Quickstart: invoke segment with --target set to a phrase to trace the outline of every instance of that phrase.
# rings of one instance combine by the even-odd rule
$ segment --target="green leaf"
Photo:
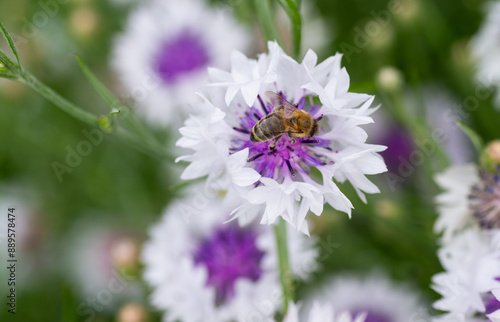
[[[471,128],[460,121],[457,121],[457,124],[461,129],[468,137],[477,151],[479,153],[483,153],[482,152],[484,148],[484,144],[482,138]]]
[[[5,68],[10,69],[15,65],[9,57],[5,55],[1,50],[0,52],[0,63],[2,63],[4,67]]]
[[[2,32],[8,43],[17,61],[19,67],[21,66],[17,51],[16,49],[12,38],[7,30],[1,20],[0,21],[0,27],[2,30]]]
[[[278,0],[279,3],[283,8],[289,17],[291,21],[292,28],[293,48],[293,54],[296,60],[300,57],[301,44],[302,22],[300,12],[300,8],[298,3],[293,0]]]
[[[282,47],[282,42],[278,32],[277,31],[274,21],[274,17],[273,10],[270,0],[254,0],[257,16],[257,18],[264,36],[268,41],[272,41],[276,40]]]

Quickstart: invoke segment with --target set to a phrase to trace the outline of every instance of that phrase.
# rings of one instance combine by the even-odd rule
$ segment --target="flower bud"
[[[139,253],[139,248],[136,241],[130,237],[123,237],[116,240],[113,244],[111,251],[111,255],[115,266],[120,267],[124,267],[129,268],[134,266],[138,263]]]
[[[500,166],[500,140],[495,140],[488,144],[488,145],[485,149],[481,157],[481,163],[483,168],[488,171],[492,172],[496,172],[498,167]]]

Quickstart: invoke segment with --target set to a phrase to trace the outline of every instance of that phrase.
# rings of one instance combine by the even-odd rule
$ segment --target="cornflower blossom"
[[[195,94],[207,81],[207,66],[227,67],[231,50],[236,49],[243,50],[249,41],[249,34],[237,23],[229,12],[208,6],[205,2],[200,0],[172,1],[152,0],[133,9],[123,33],[116,39],[111,62],[124,86],[127,95],[135,100],[138,114],[144,117],[152,124],[164,126],[177,124],[183,120],[187,114],[187,106],[197,98]]]
[[[350,182],[362,200],[366,202],[365,193],[378,193],[379,189],[365,176],[381,173],[387,170],[380,153],[386,147],[366,143],[367,134],[360,126],[374,122],[370,116],[377,108],[372,106],[374,96],[348,92],[349,78],[346,70],[340,66],[341,55],[337,54],[318,64],[316,54],[310,49],[300,64],[290,57],[274,42],[268,42],[269,53],[259,55],[257,59],[249,59],[237,50],[231,54],[231,71],[209,68],[210,82],[206,93],[199,102],[192,107],[194,111],[180,130],[183,137],[177,142],[178,146],[192,150],[191,154],[185,155],[177,159],[190,162],[180,178],[187,180],[207,176],[207,184],[232,192],[236,192],[245,200],[232,212],[236,219],[243,215],[247,217],[262,216],[261,224],[273,224],[280,215],[297,230],[308,233],[306,214],[310,211],[319,216],[325,202],[350,216],[353,205],[340,189],[338,183]],[[262,120],[278,112],[280,105],[286,105],[285,100],[293,104],[293,111],[284,112],[311,116],[307,121],[285,121],[287,128],[275,131],[276,135],[270,135],[268,126],[257,126],[256,134],[272,137],[267,141],[255,142],[251,138],[252,129]]]
[[[433,278],[433,288],[443,297],[434,303],[435,308],[445,312],[434,321],[500,321],[500,303],[499,299],[500,277],[500,166],[489,170],[470,164],[452,167],[436,177],[436,181],[445,191],[436,198],[440,214],[435,227],[437,232],[444,232],[441,241],[442,245],[438,252],[438,256],[445,271],[437,274]]]
[[[274,313],[278,310],[282,302],[282,289],[280,283],[278,257],[273,229],[254,222],[242,227],[236,222],[223,223],[229,219],[230,212],[216,193],[207,195],[199,192],[203,189],[194,187],[188,198],[174,203],[166,210],[161,222],[153,226],[150,232],[151,239],[143,246],[144,278],[153,288],[151,299],[152,305],[165,312],[163,321],[239,321],[262,320],[271,321]],[[288,238],[288,245],[293,278],[306,279],[317,266],[316,260],[318,253],[314,246],[315,238],[309,238],[289,227]]]

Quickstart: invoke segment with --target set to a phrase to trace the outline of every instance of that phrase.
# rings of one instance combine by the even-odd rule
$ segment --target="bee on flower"
[[[316,54],[309,49],[301,64],[286,55],[276,42],[268,42],[269,53],[259,55],[257,59],[251,59],[236,50],[231,55],[231,70],[227,71],[215,68],[209,69],[210,83],[200,102],[193,105],[193,112],[180,130],[182,137],[176,144],[193,152],[177,159],[190,163],[180,178],[191,179],[207,176],[207,184],[240,195],[244,200],[233,212],[234,217],[252,218],[260,214],[262,224],[273,224],[280,215],[295,228],[307,234],[308,230],[306,215],[310,211],[319,216],[325,203],[350,215],[353,205],[340,189],[338,183],[350,182],[362,200],[366,202],[365,193],[378,193],[379,189],[366,176],[388,171],[380,154],[386,147],[366,143],[367,134],[360,126],[374,122],[370,116],[378,108],[372,107],[374,96],[348,92],[349,78],[346,70],[340,66],[341,55],[337,54],[318,64]]]

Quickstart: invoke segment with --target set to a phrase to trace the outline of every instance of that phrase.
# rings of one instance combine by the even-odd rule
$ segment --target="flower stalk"
[[[294,290],[293,279],[290,265],[287,235],[287,224],[281,217],[279,223],[274,226],[278,257],[280,276],[280,281],[282,286],[283,300],[283,317],[287,312],[289,302],[293,302],[294,298]],[[300,55],[301,45],[301,31],[302,27],[300,11],[300,1],[290,0],[278,0],[278,2],[284,9],[291,21],[292,29],[293,49],[293,58],[298,59]],[[274,15],[272,11],[272,6],[269,0],[254,0],[258,15],[257,16],[263,33],[267,40],[276,40],[281,45],[282,41],[274,23]]]
[[[291,29],[293,44],[292,50],[293,52],[293,57],[297,60],[300,58],[301,44],[302,22],[300,12],[300,1],[290,0],[278,0],[279,3],[283,8],[289,17],[291,21]]]
[[[254,0],[254,2],[257,14],[257,19],[262,31],[263,35],[266,40],[276,40],[282,47],[282,40],[276,28],[273,10],[272,5],[270,0]]]
[[[274,229],[277,247],[278,259],[279,265],[280,279],[282,287],[283,299],[283,315],[286,315],[288,307],[288,303],[294,300],[294,287],[292,274],[290,264],[288,248],[287,231],[287,223],[280,217],[279,223],[273,227]]]
[[[116,106],[123,107],[111,94],[97,79],[77,56],[77,60],[83,71],[98,93],[110,107],[110,113],[107,115],[96,116],[69,101],[44,84],[31,74],[23,69],[14,43],[5,26],[0,22],[0,28],[15,58],[15,61],[11,60],[4,52],[0,50],[0,77],[8,79],[22,83],[30,87],[42,96],[54,104],[63,111],[75,118],[86,123],[99,128],[105,132],[110,134],[128,143],[133,147],[142,152],[162,158],[173,160],[174,158],[167,153],[164,148],[156,139],[153,134],[144,127],[134,116],[129,113],[121,113],[120,108],[115,108]],[[122,115],[123,122],[129,127],[114,127],[114,118]]]
[[[18,81],[22,83],[27,85],[33,89],[38,93],[48,100],[53,103],[62,110],[70,115],[75,118],[96,127],[99,126],[99,119],[95,116],[88,112],[80,108],[67,100],[41,82],[28,72],[23,71],[19,71],[18,76]]]

